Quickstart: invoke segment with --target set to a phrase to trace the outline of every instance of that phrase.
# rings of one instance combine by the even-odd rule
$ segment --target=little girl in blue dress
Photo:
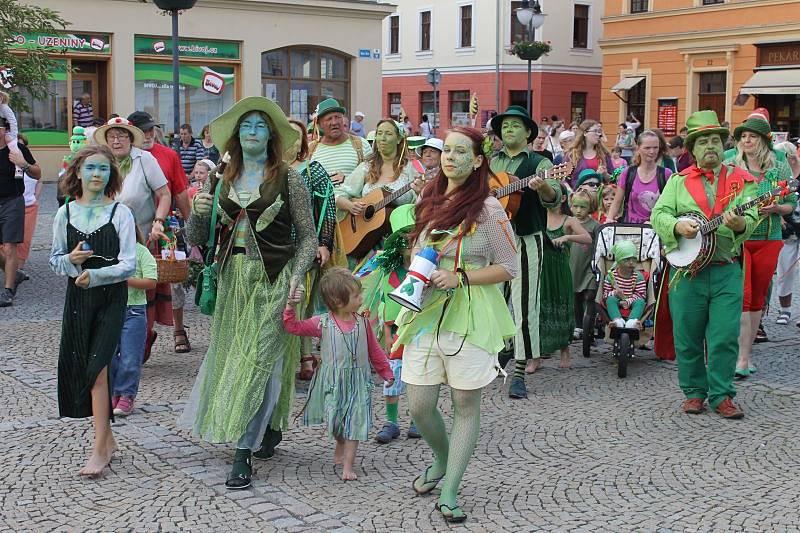
[[[359,441],[367,440],[372,422],[371,390],[373,386],[370,364],[389,385],[395,380],[387,358],[366,318],[357,314],[362,302],[361,285],[347,269],[337,267],[329,270],[320,281],[319,291],[330,312],[304,320],[297,320],[295,309],[301,298],[298,292],[290,295],[283,317],[285,330],[295,335],[321,338],[321,364],[310,386],[309,400],[302,419],[305,425],[327,424],[328,436],[336,440],[334,464],[343,464],[342,480],[357,480],[353,465]]]

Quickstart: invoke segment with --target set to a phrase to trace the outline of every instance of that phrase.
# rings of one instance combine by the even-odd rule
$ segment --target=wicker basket
[[[165,259],[155,258],[157,266],[157,281],[160,283],[183,283],[188,279],[189,273],[189,264],[188,260]]]

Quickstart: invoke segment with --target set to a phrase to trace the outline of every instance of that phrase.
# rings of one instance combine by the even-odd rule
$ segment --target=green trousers
[[[713,409],[726,398],[736,396],[736,390],[733,384],[735,368],[738,355],[738,341],[743,293],[743,277],[741,267],[737,261],[732,264],[707,266],[693,278],[687,276],[675,281],[669,292],[669,306],[674,328],[674,336],[679,385],[687,398],[706,398]]]
[[[620,302],[618,298],[612,295],[607,298],[606,301],[607,311],[610,319],[622,318],[622,315],[620,311]],[[630,313],[627,319],[640,319],[644,312],[646,305],[645,299],[636,299],[630,309]]]

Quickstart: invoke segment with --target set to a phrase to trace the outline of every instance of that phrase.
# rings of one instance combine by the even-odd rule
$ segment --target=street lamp
[[[532,7],[530,0],[522,0],[522,6],[516,10],[516,15],[517,19],[522,25],[526,27],[527,41],[534,41],[533,30],[539,28],[543,25],[545,16],[541,11],[541,7],[538,0],[533,0]],[[530,115],[533,117],[531,97],[532,77],[531,70],[532,60],[528,58],[527,83],[527,91],[526,95],[527,109]]]
[[[153,0],[154,4],[160,9],[171,14],[172,20],[172,51],[173,73],[173,96],[174,132],[175,136],[179,133],[180,125],[180,107],[179,84],[179,43],[178,20],[179,12],[193,8],[197,0]]]

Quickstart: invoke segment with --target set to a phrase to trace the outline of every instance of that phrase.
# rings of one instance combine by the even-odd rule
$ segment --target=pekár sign
[[[759,67],[770,66],[777,66],[800,65],[800,42],[793,42],[791,43],[783,43],[758,46]]]

